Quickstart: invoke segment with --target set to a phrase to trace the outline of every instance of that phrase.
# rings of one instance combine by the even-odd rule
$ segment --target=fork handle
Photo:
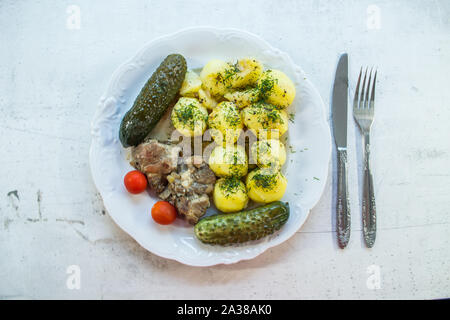
[[[374,245],[376,237],[376,209],[372,175],[370,169],[369,161],[370,153],[370,138],[367,132],[364,136],[364,180],[363,189],[362,206],[363,228],[364,239],[367,247],[370,248]]]
[[[351,226],[350,210],[348,194],[347,179],[347,150],[345,149],[338,148],[337,152],[338,160],[338,164],[337,171],[338,169],[337,192],[336,221],[338,242],[341,249],[346,247],[349,241],[350,235],[350,224]]]

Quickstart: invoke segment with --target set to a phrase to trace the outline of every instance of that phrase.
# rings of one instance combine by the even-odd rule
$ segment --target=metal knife
[[[348,96],[348,55],[345,53],[340,56],[336,71],[335,79],[333,88],[332,99],[332,116],[334,137],[337,149],[337,193],[336,216],[337,237],[340,248],[345,248],[348,243],[350,236],[350,230],[351,222],[347,183],[347,118]]]

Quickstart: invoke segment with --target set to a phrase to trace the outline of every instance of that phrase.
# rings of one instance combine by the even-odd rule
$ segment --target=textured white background
[[[17,298],[156,298],[160,299],[225,298],[377,298],[441,298],[450,296],[450,197],[449,80],[450,66],[450,1],[434,1],[244,1],[11,1],[1,0],[0,8],[0,299]],[[346,250],[337,249],[332,223],[334,204],[332,187],[335,158],[330,164],[330,173],[325,192],[302,229],[290,240],[253,260],[232,265],[203,268],[189,267],[149,254],[114,224],[105,211],[91,179],[88,162],[91,117],[111,75],[118,65],[135,54],[144,43],[160,35],[197,25],[240,28],[258,34],[291,56],[305,71],[318,89],[328,107],[336,62],[339,52],[348,51],[350,59],[350,88],[352,93],[360,65],[378,65],[379,73],[375,120],[372,136],[372,160],[378,212],[378,236],[374,249],[366,249],[362,243],[358,188],[361,167],[356,160],[361,151],[358,132],[350,120],[349,141],[349,187],[353,220],[351,242]],[[81,290],[68,290],[66,268],[74,264],[81,267]],[[77,4],[81,15],[80,29],[67,29],[67,7]],[[377,5],[380,15],[380,29],[369,29],[367,23],[369,5]],[[380,266],[380,289],[372,290],[367,284],[371,264]]]

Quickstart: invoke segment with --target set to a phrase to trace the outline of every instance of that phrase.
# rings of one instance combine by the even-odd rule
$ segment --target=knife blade
[[[345,53],[340,56],[336,71],[332,97],[332,112],[333,132],[337,150],[337,191],[336,214],[336,219],[337,237],[340,248],[345,248],[349,242],[351,221],[347,182],[347,124],[348,102],[348,55]]]

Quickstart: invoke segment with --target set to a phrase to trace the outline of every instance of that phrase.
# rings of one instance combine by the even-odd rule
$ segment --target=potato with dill
[[[263,203],[268,203],[279,200],[283,197],[287,186],[287,180],[284,176],[280,171],[273,168],[258,168],[249,173],[246,179],[246,185],[248,193],[249,198],[256,202]]]
[[[201,79],[203,88],[208,91],[211,95],[216,96],[222,96],[226,93],[227,87],[228,78],[226,78],[229,73],[231,73],[231,68],[227,62],[217,59],[213,59],[208,62],[203,68],[200,74]]]
[[[241,109],[250,105],[258,101],[259,99],[259,90],[256,88],[249,88],[244,90],[231,92],[227,92],[224,96],[226,100],[233,102]]]
[[[242,177],[246,175],[248,171],[248,160],[247,155],[245,150],[242,146],[236,145],[229,145],[225,146],[219,145],[212,150],[208,163],[211,169],[217,176],[222,177]]]
[[[269,139],[267,140],[261,140],[253,143],[250,151],[253,158],[256,162],[259,167],[272,167],[278,169],[280,169],[286,160],[286,152],[285,147],[283,143],[276,139]]]
[[[230,102],[221,102],[210,114],[208,120],[208,125],[211,130],[211,135],[215,141],[219,144],[225,143],[230,144],[234,144],[237,140],[243,128],[243,124],[240,113],[237,107],[234,103]]]
[[[213,195],[213,200],[215,205],[220,211],[225,212],[235,212],[239,211],[243,209],[247,206],[248,202],[248,198],[245,185],[239,178],[233,177],[229,177],[225,178],[222,178],[217,181],[214,188]]]
[[[235,64],[229,66],[235,67],[233,71],[236,72],[231,75],[231,79],[230,84],[232,88],[240,88],[255,85],[263,72],[263,66],[258,60],[250,58],[239,59]]]
[[[171,119],[174,126],[182,135],[187,136],[199,136],[203,134],[207,126],[208,113],[206,109],[201,105],[197,99],[193,98],[181,97],[175,105],[172,111],[171,115]]]
[[[257,86],[260,93],[260,97],[265,101],[281,108],[285,108],[291,104],[295,98],[296,92],[295,86],[291,80],[287,75],[282,72],[278,70],[266,70],[262,75],[258,81]]]
[[[281,137],[288,129],[288,115],[284,110],[280,110],[276,107],[270,104],[262,102],[258,102],[242,110],[242,116],[244,124],[257,136],[261,138],[268,138],[268,139]]]
[[[200,74],[201,81],[204,89],[208,90],[213,96],[223,96],[232,89],[255,85],[262,73],[263,67],[261,63],[254,59],[245,58],[239,60],[233,64],[218,59],[214,59],[208,62],[203,68]]]

